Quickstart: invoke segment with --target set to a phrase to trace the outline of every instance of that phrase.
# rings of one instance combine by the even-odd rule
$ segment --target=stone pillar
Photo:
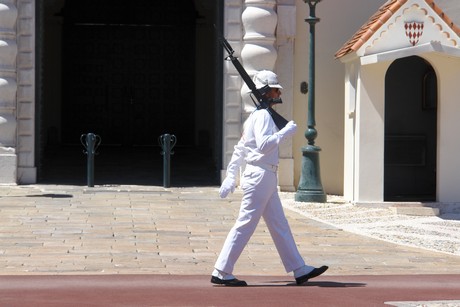
[[[35,4],[36,0],[17,0],[18,13],[17,28],[18,55],[17,58],[17,81],[18,85],[17,102],[17,130],[18,140],[17,147],[18,167],[17,182],[24,184],[36,183],[35,150],[35,29]]]
[[[16,34],[16,24],[18,13],[14,0],[0,0],[0,184],[13,184],[17,182],[17,104],[16,95],[17,97],[17,81],[16,64],[18,52]]]
[[[275,35],[275,31],[277,24],[277,15],[275,11],[276,1],[272,0],[265,1],[259,0],[246,0],[244,10],[242,14],[242,21],[244,32],[243,42],[244,46],[241,52],[241,61],[251,78],[257,71],[265,69],[274,71],[277,55],[277,51],[274,45],[276,39]],[[246,118],[254,108],[254,104],[248,95],[248,87],[244,84],[241,89],[241,95],[243,99],[245,113],[243,118]]]
[[[234,146],[236,145],[241,137],[242,127],[242,105],[240,92],[242,81],[238,73],[230,61],[225,61],[223,69],[223,142],[222,146],[223,156],[223,163],[221,171],[221,179],[225,178],[226,172],[226,168],[232,156]],[[235,56],[239,57],[241,52],[242,38],[242,30],[241,21],[242,7],[241,0],[225,0],[224,11],[224,19],[225,21],[223,34],[231,45],[235,52]],[[224,52],[224,57],[228,55]]]
[[[274,106],[278,112],[288,119],[292,119],[293,101],[293,60],[295,28],[295,0],[278,0],[279,6],[275,0],[225,0],[224,14],[225,26],[224,34],[234,49],[236,55],[248,73],[252,77],[257,70],[268,69],[277,73],[284,89],[282,98],[286,101],[285,105]],[[233,147],[241,137],[242,125],[254,108],[254,105],[248,94],[248,89],[231,63],[227,61],[224,66],[224,98],[223,149],[224,157],[223,162],[222,179],[225,175],[225,169],[231,157]],[[280,159],[279,182],[282,191],[295,191],[294,182],[294,167],[292,151],[292,142],[288,141],[280,146]],[[282,59],[278,59],[278,51],[283,55]],[[279,9],[281,15],[276,14]]]
[[[292,119],[293,101],[293,60],[295,29],[295,2],[278,5],[276,0],[265,1],[259,0],[246,0],[242,18],[242,22],[245,34],[243,38],[244,46],[241,52],[242,63],[250,76],[263,69],[271,70],[278,74],[279,80],[283,86],[282,97],[286,104],[273,107],[287,119]],[[294,167],[292,149],[292,140],[288,140],[280,146],[279,186],[282,191],[295,191],[294,182]],[[244,107],[243,121],[254,108],[253,102],[247,94],[248,90],[247,86],[243,85],[241,91]]]

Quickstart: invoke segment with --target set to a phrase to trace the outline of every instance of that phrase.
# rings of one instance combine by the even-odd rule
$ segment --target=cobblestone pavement
[[[81,186],[49,185],[26,185],[22,186],[0,186],[0,275],[55,274],[166,274],[209,275],[225,238],[236,217],[242,193],[237,191],[225,200],[218,197],[218,187],[166,188],[155,186],[98,186],[91,188]],[[293,193],[281,193],[287,216],[301,253],[310,265],[330,265],[327,275],[427,274],[460,274],[459,239],[459,216],[455,212],[438,217],[411,217],[396,215],[385,208],[355,207],[332,198],[327,204],[295,203]],[[235,275],[286,275],[266,227],[262,221],[237,264]]]

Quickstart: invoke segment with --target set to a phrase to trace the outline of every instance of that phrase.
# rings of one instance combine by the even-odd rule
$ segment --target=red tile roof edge
[[[354,51],[356,51],[392,16],[398,10],[409,0],[389,0],[373,15],[369,19],[352,37],[352,38],[345,43],[335,54],[335,58],[340,58]],[[424,0],[451,28],[454,31],[460,36],[460,28],[454,24],[452,20],[436,5],[434,0]]]

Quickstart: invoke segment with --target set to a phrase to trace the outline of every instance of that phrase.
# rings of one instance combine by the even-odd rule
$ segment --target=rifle
[[[243,80],[251,91],[252,95],[251,98],[254,104],[257,109],[266,109],[271,116],[279,130],[285,127],[288,121],[284,118],[272,108],[270,107],[270,103],[282,103],[281,98],[267,98],[265,95],[270,89],[269,85],[266,85],[260,89],[257,89],[254,83],[250,77],[237,58],[233,55],[234,51],[226,39],[220,35],[219,40],[223,47],[227,51],[228,55],[225,59],[231,61]]]

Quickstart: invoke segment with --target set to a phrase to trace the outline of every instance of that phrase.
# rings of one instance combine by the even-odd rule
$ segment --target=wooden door
[[[384,182],[384,197],[386,201],[434,201],[436,197],[436,163],[437,141],[437,78],[432,66],[420,57],[414,56],[396,60],[389,68],[386,76],[385,93],[385,149]]]

